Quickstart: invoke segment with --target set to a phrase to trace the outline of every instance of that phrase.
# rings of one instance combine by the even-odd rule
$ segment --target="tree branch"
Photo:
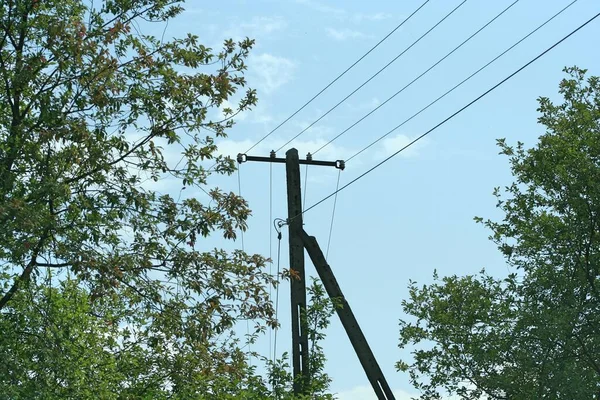
[[[8,303],[16,293],[19,288],[20,284],[29,280],[33,271],[37,265],[36,260],[46,239],[47,239],[49,232],[48,228],[42,236],[38,242],[32,253],[32,256],[30,261],[24,269],[20,276],[16,278],[11,288],[4,294],[0,300],[0,311]]]

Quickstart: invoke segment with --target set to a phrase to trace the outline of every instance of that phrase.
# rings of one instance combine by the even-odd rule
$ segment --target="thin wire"
[[[415,15],[422,8],[431,0],[427,0],[423,3],[405,19],[370,49],[351,65],[315,95],[292,114],[248,149],[245,153],[247,153],[253,149],[259,144],[266,139],[311,103],[337,81],[373,51]]]
[[[516,0],[494,17],[461,43],[436,62],[414,79],[387,99],[382,103],[355,122],[312,153],[313,154],[317,153],[346,133],[375,112],[416,82],[463,46],[505,13],[517,3],[521,0]]]
[[[273,226],[272,228],[271,223],[273,219],[273,168],[272,170],[273,163],[269,163],[269,228],[269,261],[270,259],[269,268],[269,275],[272,279],[273,276],[272,271],[273,264],[272,257]],[[269,358],[272,359],[272,349],[273,351],[272,342],[272,335],[273,329],[269,329]],[[272,296],[272,287],[273,286],[269,285],[269,298],[271,302]]]
[[[394,58],[378,71],[335,105],[301,131],[276,150],[276,153],[289,144],[325,117],[348,99],[371,81],[413,47],[456,11],[463,5],[465,4],[467,0],[463,0],[462,2],[446,15],[432,27],[406,48]]]
[[[598,13],[567,35],[545,50],[537,56],[496,84],[476,98],[424,133],[397,151],[346,184],[337,190],[306,209],[305,212],[309,211],[333,196],[350,186],[382,165],[415,143],[452,119],[493,91],[510,79],[532,64],[580,30],[594,20],[600,16],[600,13]],[[296,218],[296,216],[291,218]]]
[[[278,283],[276,289],[275,312],[275,320],[278,321],[279,292],[279,287],[280,265],[281,245],[281,241],[282,235],[281,230],[274,227],[277,232],[278,243],[277,254],[277,271]],[[277,355],[277,337],[278,329],[276,326],[274,334],[273,361],[274,362]],[[275,219],[273,222],[275,227],[275,223],[283,224],[279,226],[281,226],[286,222],[280,219]]]
[[[238,171],[238,196],[241,197],[241,164],[238,164],[237,173]],[[242,227],[240,227],[241,246],[241,250],[245,253],[244,238],[244,231]],[[246,319],[246,334],[247,340],[250,340],[250,336],[249,321],[250,320]],[[248,343],[248,349],[249,363],[251,367],[252,365],[252,361],[250,341]]]
[[[238,196],[241,197],[241,171],[240,173],[241,168],[241,164],[239,164],[237,170],[238,174]],[[241,247],[242,251],[245,252],[244,239],[244,230],[240,227]]]
[[[304,211],[304,209],[306,203],[307,187],[308,179],[307,181],[308,173],[308,169],[309,165],[307,164],[305,168],[304,187],[304,193],[302,199],[302,206]]]
[[[329,232],[326,250],[326,254],[325,259],[327,262],[329,252],[332,234],[333,229],[334,219],[336,209],[337,199],[338,198],[337,193],[339,189],[341,173],[341,170],[338,170],[338,175],[334,199],[332,214],[331,219]]]
[[[431,102],[414,114],[392,129],[347,159],[346,163],[359,155],[407,123],[455,90],[471,79],[497,60],[535,33],[578,1],[579,0],[573,0],[573,1],[550,18],[529,33],[490,61],[481,67],[462,81]]]

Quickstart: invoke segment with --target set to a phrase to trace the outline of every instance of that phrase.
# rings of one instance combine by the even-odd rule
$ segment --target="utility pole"
[[[379,400],[394,400],[395,398],[349,305],[344,296],[330,267],[327,263],[315,238],[308,235],[303,228],[300,170],[299,164],[326,166],[332,166],[342,170],[346,167],[344,161],[338,160],[334,162],[322,161],[314,161],[309,153],[306,160],[300,160],[296,148],[286,151],[286,158],[277,158],[275,152],[271,152],[270,157],[248,156],[244,154],[238,154],[237,160],[240,164],[247,161],[286,163],[288,214],[290,265],[292,334],[292,359],[295,394],[306,394],[310,384],[308,341],[308,330],[306,316],[306,283],[304,250],[306,249],[330,298],[341,303],[341,307],[336,308],[339,317],[371,385]]]
[[[290,266],[292,345],[292,360],[295,394],[306,394],[310,384],[309,361],[308,330],[306,315],[306,283],[304,245],[302,238],[303,229],[300,169],[300,164],[307,165],[335,167],[342,170],[346,167],[343,160],[331,161],[320,161],[312,160],[312,155],[308,154],[306,160],[300,160],[297,149],[292,148],[286,152],[286,158],[277,158],[275,152],[271,150],[270,157],[250,156],[238,153],[237,160],[239,164],[248,161],[279,163],[286,163],[287,199],[288,205],[289,249]]]
[[[294,393],[305,393],[305,388],[308,387],[310,374],[309,370],[307,321],[305,317],[306,307],[306,286],[304,256],[304,248],[301,234],[303,229],[300,172],[298,150],[292,148],[286,152],[286,171],[289,233],[289,249],[291,293],[292,354],[294,378]]]

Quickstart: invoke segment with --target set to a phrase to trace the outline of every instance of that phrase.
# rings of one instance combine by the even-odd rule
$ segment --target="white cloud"
[[[278,17],[255,16],[250,22],[243,23],[238,26],[245,31],[259,32],[262,34],[268,34],[279,31],[283,30],[287,27],[287,23],[282,17],[276,16]]]
[[[363,33],[359,31],[348,29],[344,29],[340,30],[332,28],[327,28],[327,32],[328,36],[338,41],[342,41],[350,39],[360,39],[369,38],[370,36]]]
[[[347,13],[343,9],[337,8],[317,1],[311,0],[296,0],[297,3],[302,4],[317,11],[321,13],[328,14],[333,14],[339,16],[345,15]]]
[[[291,80],[293,77],[296,66],[294,62],[286,58],[277,56],[267,53],[252,56],[248,63],[251,69],[252,74],[256,76],[255,84],[259,90],[268,94],[272,93]]]
[[[376,13],[368,14],[358,13],[354,14],[352,18],[354,22],[371,21],[373,22],[380,21],[387,19],[392,18],[392,14],[380,12]]]
[[[360,111],[369,110],[369,111],[375,108],[381,104],[381,102],[377,97],[373,97],[371,98],[354,104],[352,103],[346,103],[346,107],[349,109],[353,111]]]
[[[287,26],[287,21],[279,16],[272,17],[266,16],[255,16],[248,21],[243,22],[237,21],[231,24],[230,28],[223,32],[223,37],[227,38],[231,38],[238,41],[246,37],[249,37],[255,39],[260,42],[261,39],[277,32],[284,30]]]
[[[248,139],[237,141],[229,139],[225,139],[217,142],[218,154],[229,156],[235,159],[238,153],[242,153],[255,144],[255,140]],[[322,147],[328,141],[324,139],[316,139],[312,140],[295,140],[283,149],[276,155],[279,157],[285,157],[285,151],[293,147],[297,149],[301,158],[305,158],[308,152],[313,152]],[[347,158],[355,152],[354,149],[338,146],[332,143],[320,151],[315,159],[330,160],[330,161]],[[278,139],[266,140],[262,142],[252,150],[251,155],[255,155],[268,156],[271,150],[275,150],[284,145],[287,140]]]
[[[339,400],[377,400],[377,396],[375,394],[373,390],[370,386],[360,386],[354,388],[350,390],[341,392],[336,395]],[[402,390],[393,390],[393,393],[396,399],[397,400],[409,400],[413,398],[418,398],[418,394],[412,394]]]
[[[399,134],[395,136],[383,139],[380,143],[378,155],[380,157],[386,157],[396,152],[407,145],[415,139],[414,137],[410,137],[403,134]],[[401,155],[408,157],[414,156],[418,155],[420,150],[423,146],[427,144],[427,139],[422,139],[412,145],[401,152]]]
[[[382,140],[372,148],[367,150],[358,157],[351,160],[345,167],[357,168],[363,168],[365,164],[378,161],[392,154],[411,142],[414,138],[399,133],[399,135]],[[285,157],[285,151],[293,147],[297,149],[301,158],[305,158],[308,152],[315,152],[328,142],[329,138],[312,138],[303,140],[299,139],[293,141],[277,153],[277,157]],[[334,142],[319,150],[314,159],[327,160],[346,160],[357,153],[360,149],[341,146]],[[236,140],[225,139],[217,142],[218,154],[229,156],[235,159],[239,153],[244,153],[257,142],[253,139]],[[285,144],[288,139],[269,138],[252,149],[251,155],[269,156],[271,150],[277,150]],[[413,157],[418,155],[423,146],[427,144],[426,139],[422,139],[399,154],[405,157]]]
[[[323,2],[312,0],[296,0],[296,3],[301,4],[318,12],[323,14],[327,14],[334,17],[339,20],[344,21],[349,21],[355,23],[360,23],[364,21],[375,22],[385,20],[393,17],[393,14],[381,12],[371,13],[357,13],[351,14],[344,9],[332,6]]]

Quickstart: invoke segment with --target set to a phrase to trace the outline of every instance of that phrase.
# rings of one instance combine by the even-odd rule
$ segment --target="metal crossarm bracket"
[[[277,158],[272,150],[270,157],[258,156],[249,156],[240,152],[237,156],[237,162],[241,164],[248,161],[263,162],[282,163],[286,163],[286,158]],[[307,158],[298,160],[299,164],[304,165],[327,166],[334,167],[341,170],[345,169],[345,160],[327,161],[312,160],[312,155],[308,152]]]

